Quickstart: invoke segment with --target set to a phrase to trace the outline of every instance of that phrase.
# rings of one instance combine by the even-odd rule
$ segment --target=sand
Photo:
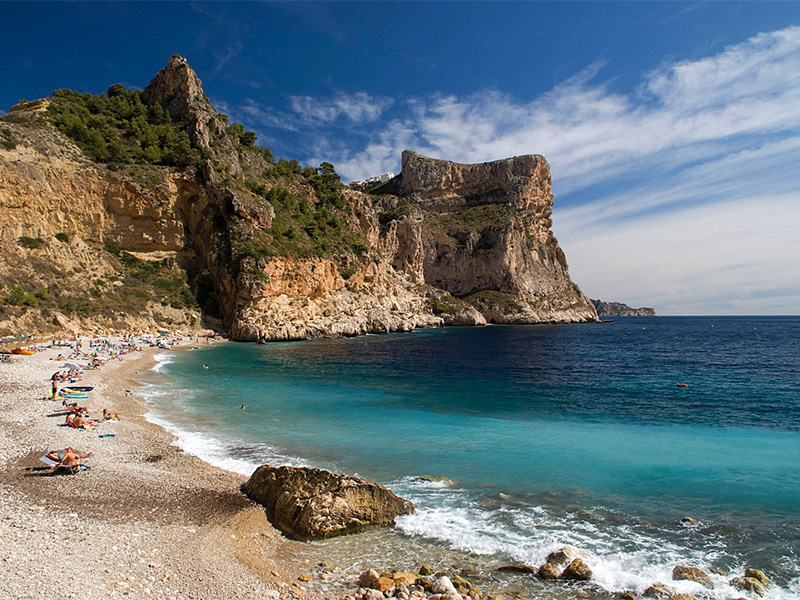
[[[0,364],[0,598],[38,599],[175,598],[215,599],[232,598],[342,598],[349,587],[322,565],[310,562],[320,558],[304,544],[285,539],[267,521],[263,510],[238,491],[245,477],[212,466],[176,448],[172,435],[143,418],[146,408],[136,393],[135,372],[149,370],[159,349],[146,348],[144,352],[128,354],[97,371],[85,371],[81,383],[96,386],[87,402],[91,418],[101,420],[103,407],[121,414],[122,420],[101,422],[95,430],[83,431],[59,426],[64,420],[61,402],[50,400],[50,375],[64,363],[53,360],[64,348],[43,350],[32,356],[15,356],[11,364]],[[91,470],[56,476],[39,459],[47,450],[69,447],[92,453]]]

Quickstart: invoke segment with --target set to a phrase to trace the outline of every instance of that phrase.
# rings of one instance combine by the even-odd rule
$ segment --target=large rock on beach
[[[328,538],[392,524],[397,516],[414,512],[414,507],[412,503],[396,495],[384,486],[359,477],[334,473],[320,469],[300,467],[261,465],[243,486],[243,490],[248,497],[263,505],[272,524],[289,537],[303,541]]]
[[[672,575],[673,580],[684,580],[696,582],[708,588],[713,587],[710,577],[702,570],[698,568],[680,565],[673,568]]]

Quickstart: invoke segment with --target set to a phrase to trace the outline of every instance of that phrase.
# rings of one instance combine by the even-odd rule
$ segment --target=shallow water
[[[350,339],[264,345],[224,344],[178,355],[164,353],[147,389],[152,418],[176,431],[184,448],[218,465],[247,474],[258,464],[308,464],[362,475],[383,482],[416,503],[418,514],[399,518],[395,531],[360,548],[358,539],[328,543],[330,552],[339,548],[363,554],[363,564],[388,559],[377,540],[398,536],[431,561],[457,561],[483,573],[507,561],[540,564],[549,552],[567,543],[587,551],[598,584],[605,590],[643,589],[653,581],[670,581],[672,567],[678,563],[740,572],[745,565],[766,569],[777,583],[769,594],[776,599],[800,597],[800,318],[718,317],[668,318],[622,318],[603,325],[456,328]],[[716,598],[737,597],[721,576],[714,576]],[[446,476],[457,482],[450,485],[417,480],[420,475]],[[697,591],[694,583],[675,583],[679,591]],[[682,526],[683,515],[698,519],[697,527]],[[394,564],[414,561],[397,550]]]

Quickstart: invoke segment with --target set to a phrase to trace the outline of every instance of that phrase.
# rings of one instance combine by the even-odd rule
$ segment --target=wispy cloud
[[[309,96],[290,96],[289,99],[292,110],[302,119],[309,121],[317,121],[325,123],[331,123],[343,117],[357,124],[376,121],[393,102],[391,98],[374,97],[364,92],[349,94],[339,92],[330,98],[317,98]]]

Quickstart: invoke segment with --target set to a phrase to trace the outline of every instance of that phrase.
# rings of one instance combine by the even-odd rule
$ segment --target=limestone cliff
[[[395,189],[400,202],[407,201],[416,209],[415,234],[406,234],[397,256],[417,256],[408,267],[411,272],[420,273],[426,283],[445,290],[475,306],[489,321],[502,323],[577,322],[597,320],[595,308],[570,279],[566,259],[550,229],[553,201],[549,166],[543,156],[527,155],[487,163],[468,165],[427,158],[407,150],[402,156],[402,173],[383,190]]]
[[[394,331],[451,324],[570,322],[597,320],[595,309],[570,280],[564,255],[550,231],[552,203],[549,167],[542,156],[524,156],[478,165],[461,165],[404,152],[402,174],[372,195],[343,187],[331,164],[303,168],[295,161],[274,161],[268,149],[258,147],[244,129],[216,112],[203,92],[200,80],[184,58],[175,56],[142,92],[110,88],[108,96],[89,98],[69,91],[55,94],[51,100],[18,107],[0,122],[0,235],[2,250],[0,299],[6,297],[5,328],[100,324],[106,327],[199,325],[199,313],[238,340],[282,340]],[[138,121],[123,117],[105,124],[106,142],[81,132],[81,114],[101,103],[106,113],[139,114]],[[158,148],[153,140],[182,137],[187,145]],[[80,148],[53,127],[74,136]]]

